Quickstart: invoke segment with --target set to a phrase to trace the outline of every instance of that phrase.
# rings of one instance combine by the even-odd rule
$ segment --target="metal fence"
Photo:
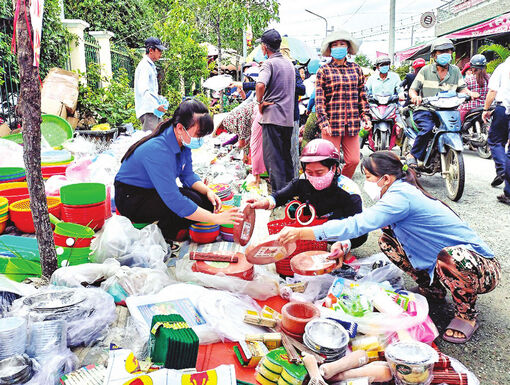
[[[127,50],[121,47],[117,47],[112,44],[111,52],[111,56],[112,72],[114,77],[119,75],[121,69],[124,69],[126,72],[130,81],[130,86],[133,87],[134,81],[134,72],[135,68],[133,59]]]
[[[86,63],[87,71],[88,72],[91,65],[94,64],[100,65],[100,56],[99,51],[100,47],[97,43],[95,39],[86,32],[84,35],[85,59]],[[89,83],[92,87],[99,88],[100,84],[98,81],[93,83]]]
[[[17,118],[15,112],[15,107],[17,102],[19,87],[19,82],[17,64],[15,55],[11,54],[9,50],[12,32],[13,19],[0,17],[0,43],[2,43],[2,50],[0,56],[0,124],[5,122],[13,129],[17,128]]]
[[[485,5],[486,3],[498,1],[496,0],[453,0],[445,4],[444,4],[437,8],[437,22],[440,23],[445,22],[459,16],[467,11],[469,11],[482,4]]]

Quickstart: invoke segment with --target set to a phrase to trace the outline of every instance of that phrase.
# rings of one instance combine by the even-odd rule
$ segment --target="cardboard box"
[[[69,114],[74,114],[77,106],[79,90],[79,77],[76,73],[57,68],[52,68],[44,80],[41,95],[41,99],[46,101],[46,100],[51,99],[63,103]]]
[[[11,131],[7,123],[4,123],[0,125],[0,137],[3,137],[11,134]]]
[[[79,121],[79,118],[73,117],[71,116],[70,118],[68,115],[67,120],[69,122],[73,129],[76,129],[77,126]]]
[[[62,102],[49,98],[42,98],[41,101],[41,112],[44,114],[50,114],[59,116],[65,119],[67,118],[67,111],[66,107]]]

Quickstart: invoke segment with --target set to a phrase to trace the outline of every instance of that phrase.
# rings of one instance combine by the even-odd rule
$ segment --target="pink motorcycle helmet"
[[[338,149],[329,141],[324,139],[315,139],[311,141],[303,148],[300,159],[300,162],[305,163],[319,162],[327,159],[331,159],[339,162],[340,158]]]

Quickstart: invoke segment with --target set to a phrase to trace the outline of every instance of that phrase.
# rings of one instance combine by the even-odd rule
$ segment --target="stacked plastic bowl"
[[[0,167],[0,183],[4,183],[19,182],[25,181],[26,177],[25,170],[24,168],[12,167]]]
[[[23,354],[25,351],[27,336],[27,321],[23,318],[15,317],[0,318],[0,360],[3,360],[17,354]]]
[[[30,357],[41,358],[52,354],[56,351],[60,351],[67,346],[67,334],[65,321],[61,320],[52,320],[50,321],[35,322],[30,325],[30,330],[28,338],[27,353]]]
[[[5,229],[7,220],[9,219],[9,215],[8,208],[9,202],[6,197],[2,197],[0,195],[0,234],[2,234]]]
[[[303,341],[306,346],[315,352],[326,357],[326,362],[330,362],[335,361],[345,356],[349,340],[349,336],[346,330],[338,323],[328,319],[316,318],[305,325],[305,333],[303,336]]]
[[[29,198],[29,194],[28,189],[27,182],[12,182],[8,183],[0,183],[0,196],[7,198],[10,204],[20,200]]]
[[[41,167],[44,180],[56,175],[65,175],[66,170],[69,165],[74,159],[72,155],[69,151],[63,150],[51,150],[42,152],[41,157]]]
[[[106,188],[104,184],[98,183],[78,183],[61,187],[60,191],[60,195],[62,203],[62,221],[67,222],[74,223],[89,227],[95,230],[101,229],[104,224],[107,212],[106,197]]]
[[[189,233],[190,237],[193,242],[201,244],[210,243],[214,242],[220,234],[220,226],[212,223],[198,223],[191,225],[189,229]]]
[[[59,267],[77,265],[89,262],[90,249],[90,245],[95,233],[91,228],[77,224],[71,223],[61,222],[56,224],[54,232],[54,239],[56,247],[58,263]]]

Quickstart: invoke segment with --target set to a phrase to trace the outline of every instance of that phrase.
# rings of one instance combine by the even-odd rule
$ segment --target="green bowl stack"
[[[177,314],[159,315],[153,316],[152,321],[150,339],[150,355],[153,362],[157,364],[162,364],[165,368],[176,369],[195,368],[198,354],[199,340],[197,335],[181,316]]]

